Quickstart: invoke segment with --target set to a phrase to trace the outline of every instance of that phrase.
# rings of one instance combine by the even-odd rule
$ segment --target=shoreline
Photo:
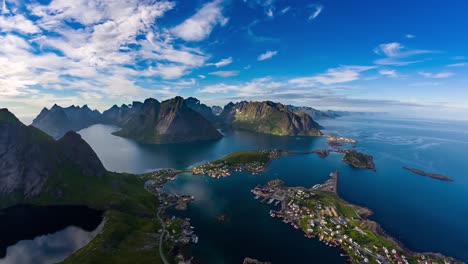
[[[281,208],[277,211],[270,210],[270,216],[282,219],[284,223],[289,223],[296,229],[301,228],[308,238],[317,237],[327,245],[341,248],[351,263],[371,262],[371,260],[378,263],[411,263],[415,262],[434,263],[464,263],[438,253],[427,252],[423,253],[415,252],[405,247],[403,243],[385,232],[378,222],[368,219],[374,213],[368,208],[352,204],[342,199],[334,189],[330,189],[330,184],[337,183],[338,173],[330,173],[331,178],[323,184],[308,189],[302,186],[292,187],[286,187],[281,180],[270,181],[265,185],[258,185],[251,191],[258,197],[263,197],[263,201],[269,200],[269,204],[277,199],[281,204]]]

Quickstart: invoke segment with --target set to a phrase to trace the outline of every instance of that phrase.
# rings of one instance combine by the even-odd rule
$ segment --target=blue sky
[[[251,0],[178,1],[114,0],[61,0],[39,1],[1,0],[0,9],[0,106],[7,107],[24,120],[29,120],[38,113],[43,106],[81,104],[102,110],[114,105],[152,97],[162,100],[178,95],[196,97],[210,105],[242,100],[272,100],[290,104],[311,106],[319,109],[388,112],[406,116],[458,119],[468,119],[468,90],[466,86],[468,69],[468,1],[378,1],[364,0],[344,1],[334,0],[312,1]]]

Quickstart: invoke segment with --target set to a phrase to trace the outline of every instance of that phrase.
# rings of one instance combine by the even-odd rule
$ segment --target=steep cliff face
[[[61,138],[67,131],[77,131],[87,127],[101,122],[101,114],[96,110],[91,110],[86,104],[82,107],[72,106],[65,108],[55,105],[50,109],[44,108],[38,116],[33,121],[32,125],[42,130],[56,139]]]
[[[138,111],[133,111],[130,115],[128,119],[121,123],[122,129],[114,134],[119,136],[131,138],[142,142],[154,144],[175,143],[220,139],[223,136],[214,128],[212,124],[201,115],[186,105],[185,100],[181,97],[176,97],[161,103],[154,99],[150,98],[146,100]]]
[[[11,113],[6,109],[0,109],[0,196],[7,195],[14,193],[21,196],[28,197],[37,195],[42,191],[49,178],[56,175],[63,166],[72,166],[88,176],[102,176],[106,171],[94,152],[87,143],[82,140],[80,135],[70,131],[61,141],[56,141],[51,137],[37,128],[23,124]]]
[[[212,108],[202,103],[198,99],[191,97],[188,98],[184,100],[187,106],[201,115],[210,122],[215,123],[218,121],[217,116],[213,113]]]
[[[116,105],[113,106],[109,109],[103,112],[102,117],[103,124],[104,123],[112,124],[116,125],[120,125],[128,120],[132,113],[135,112],[139,111],[143,105],[143,103],[134,101],[131,105],[128,105],[122,104],[121,108]]]
[[[258,102],[248,102],[244,101],[236,104],[230,103],[224,108],[220,118],[224,123],[229,124],[235,129],[284,136],[319,136],[323,134],[319,131],[322,127],[317,123],[308,115],[302,112],[297,112],[293,111],[288,107],[279,103],[275,103],[270,101]]]

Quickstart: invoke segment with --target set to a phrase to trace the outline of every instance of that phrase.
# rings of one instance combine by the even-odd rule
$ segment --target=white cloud
[[[284,14],[290,11],[292,9],[290,8],[292,7],[288,6],[284,8],[279,12],[282,14]]]
[[[3,0],[2,3],[2,8],[0,14],[10,14],[10,10],[8,8],[6,4],[6,0]]]
[[[122,1],[104,0],[99,1],[89,0],[53,0],[46,4],[41,4],[35,1],[31,4],[23,3],[21,8],[10,6],[14,13],[6,15],[4,6],[0,18],[0,64],[0,103],[25,107],[27,113],[36,113],[45,105],[50,105],[55,102],[75,104],[85,101],[91,105],[108,107],[109,102],[123,102],[158,95],[166,98],[175,95],[177,91],[193,84],[193,80],[168,84],[160,79],[175,79],[190,73],[193,69],[204,66],[208,57],[200,48],[185,45],[177,40],[170,30],[160,27],[158,20],[176,5],[172,2],[131,0]],[[68,96],[57,96],[56,90],[64,91]],[[70,21],[75,22],[75,26],[70,26]],[[33,15],[35,20],[29,19]]]
[[[254,96],[265,95],[277,90],[281,88],[284,85],[281,83],[272,81],[270,77],[266,77],[264,78],[260,78],[254,79],[248,82],[240,84],[233,84],[229,85],[223,83],[211,85],[206,86],[198,91],[199,93],[216,94],[224,94],[228,93],[235,92],[237,96],[243,96],[247,97]]]
[[[266,14],[267,16],[272,18],[274,16],[273,11],[272,7],[271,9],[270,7],[266,12]]]
[[[264,53],[259,55],[257,59],[259,61],[267,60],[268,59],[272,58],[272,57],[277,55],[278,51],[271,51],[269,50]]]
[[[251,68],[251,65],[246,65],[248,66],[243,67],[243,69],[247,70]]]
[[[441,79],[450,77],[454,75],[454,73],[450,72],[443,72],[435,73],[423,72],[419,72],[420,75],[427,78]]]
[[[397,70],[383,69],[381,70],[379,70],[379,74],[386,76],[393,77],[397,77],[398,75],[396,71]]]
[[[237,76],[239,73],[239,71],[214,71],[216,72],[211,72],[208,74],[217,76],[222,77],[230,77]]]
[[[199,75],[197,76],[201,79],[205,79],[207,77],[204,75]]]
[[[457,63],[446,65],[446,67],[462,67],[467,66],[467,63],[463,63],[464,62],[460,63]]]
[[[214,63],[208,63],[205,65],[210,66],[214,66],[218,68],[221,67],[226,66],[232,63],[233,61],[232,57],[228,57],[230,58],[223,59],[218,62]]]
[[[0,31],[5,32],[18,31],[22,33],[30,34],[39,33],[41,32],[39,28],[34,23],[27,19],[22,15],[20,14],[21,15],[7,16],[0,16]]]
[[[221,0],[217,0],[210,3],[205,4],[198,12],[191,17],[186,20],[181,24],[175,27],[171,30],[175,35],[187,41],[199,41],[203,40],[209,36],[216,25],[225,25],[229,20],[223,16],[222,11]]]
[[[411,39],[415,38],[415,35],[411,34],[406,34],[406,36],[405,37],[409,39]]]
[[[367,71],[376,68],[375,66],[343,66],[336,68],[328,69],[326,73],[321,74],[309,77],[304,77],[296,78],[289,80],[289,83],[294,84],[300,87],[310,86],[314,86],[318,83],[326,85],[349,82],[359,80],[361,72]]]
[[[397,42],[393,42],[389,43],[380,44],[377,48],[373,49],[376,54],[385,56],[387,58],[380,59],[375,61],[376,64],[383,65],[392,65],[399,66],[411,64],[420,62],[423,60],[407,60],[407,58],[418,55],[424,54],[435,53],[435,51],[425,50],[412,50],[405,47],[401,44]]]
[[[312,20],[316,19],[321,13],[323,10],[323,5],[317,4],[313,4],[315,5],[311,5],[312,10],[313,8],[312,12],[308,18],[309,21]]]

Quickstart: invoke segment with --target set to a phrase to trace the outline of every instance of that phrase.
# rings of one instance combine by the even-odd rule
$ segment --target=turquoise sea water
[[[217,180],[204,176],[181,175],[174,181],[165,185],[168,192],[181,192],[194,195],[195,199],[187,211],[175,213],[184,217],[190,217],[200,238],[198,245],[194,247],[194,254],[204,263],[238,263],[245,257],[253,257],[278,263],[304,262],[327,263],[343,263],[347,260],[341,256],[338,249],[328,247],[313,239],[306,239],[301,232],[268,215],[270,207],[254,199],[250,191],[254,186],[275,178],[281,178],[289,185],[311,186],[326,180],[331,171],[340,170],[339,194],[345,199],[353,203],[370,208],[375,213],[371,218],[380,223],[387,232],[401,241],[411,250],[439,252],[468,262],[468,228],[465,223],[468,216],[468,164],[466,151],[468,147],[468,124],[464,123],[411,120],[368,119],[349,117],[320,122],[328,129],[324,131],[358,139],[357,150],[374,155],[377,172],[355,169],[341,162],[342,155],[334,153],[323,159],[315,155],[287,156],[273,162],[266,173],[259,175],[251,175],[241,172],[226,178]],[[240,132],[228,132],[221,141],[173,145],[149,146],[111,135],[117,128],[103,125],[96,125],[79,132],[93,148],[109,170],[139,173],[166,167],[185,168],[220,157],[236,150],[276,148],[296,150],[308,150],[327,147],[325,138],[310,138],[278,137]],[[455,182],[445,182],[413,174],[400,168],[405,165],[431,172],[441,173],[453,178]],[[219,214],[225,214],[231,217],[230,223],[218,223],[214,217]]]

